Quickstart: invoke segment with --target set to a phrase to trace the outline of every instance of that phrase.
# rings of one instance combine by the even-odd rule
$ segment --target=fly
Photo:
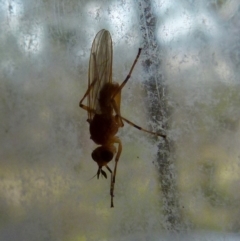
[[[110,190],[111,202],[111,207],[114,207],[113,199],[114,195],[114,188],[118,163],[122,150],[122,144],[120,139],[116,136],[118,129],[124,126],[123,120],[124,121],[138,129],[161,137],[166,138],[166,134],[159,134],[144,129],[128,120],[122,116],[120,111],[121,99],[121,91],[130,78],[133,70],[138,60],[141,53],[141,48],[139,48],[138,53],[127,76],[124,81],[120,84],[112,82],[112,40],[109,31],[103,29],[97,33],[92,45],[89,64],[88,81],[88,88],[83,97],[79,103],[80,107],[87,111],[88,115],[88,119],[87,120],[90,126],[90,137],[98,146],[92,153],[92,158],[98,165],[97,178],[101,175],[107,178],[107,173],[101,168],[105,167],[111,174]],[[115,164],[113,172],[107,164],[112,160],[115,155]],[[86,97],[87,99],[87,105],[82,104]]]

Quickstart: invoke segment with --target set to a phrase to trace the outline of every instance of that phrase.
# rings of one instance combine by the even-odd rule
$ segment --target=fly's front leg
[[[114,137],[111,141],[118,144],[118,148],[117,153],[115,159],[115,165],[113,175],[111,179],[110,196],[111,194],[111,207],[113,207],[113,202],[114,192],[114,188],[116,176],[117,168],[118,161],[120,157],[122,150],[122,146],[121,141],[118,137]]]
[[[122,145],[121,141],[118,137],[114,137],[114,143],[117,143],[118,145],[118,149],[115,159],[115,165],[113,175],[113,183],[115,183],[117,168],[118,161],[120,157],[122,150]]]
[[[111,173],[110,188],[111,203],[111,207],[114,207],[113,200],[114,195],[113,192],[114,187],[113,186],[113,175],[112,171],[108,166],[107,164],[106,167],[109,171]]]

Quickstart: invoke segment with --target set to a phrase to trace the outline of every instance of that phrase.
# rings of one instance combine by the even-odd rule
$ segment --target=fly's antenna
[[[97,176],[98,173],[97,172],[94,176],[87,180],[88,181],[92,180],[95,176]]]

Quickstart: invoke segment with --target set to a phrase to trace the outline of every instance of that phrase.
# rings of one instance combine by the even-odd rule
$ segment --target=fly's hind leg
[[[122,89],[128,81],[130,78],[133,70],[138,60],[141,53],[141,50],[143,49],[139,48],[138,53],[130,70],[127,76],[120,86],[119,86],[118,90],[114,93],[113,98],[115,98],[115,97]]]
[[[80,100],[79,105],[80,107],[87,111],[89,111],[90,107],[82,104],[82,103],[87,96],[88,96],[90,92],[97,80],[97,79],[92,82],[92,83],[88,88],[82,99]]]
[[[114,99],[112,99],[111,103],[114,110],[116,114],[115,119],[116,117],[117,124],[118,122],[119,127],[123,127],[124,125],[123,121],[121,117],[120,104],[121,106],[121,91],[119,91],[117,95],[116,95]]]
[[[129,124],[130,125],[141,131],[143,131],[150,134],[162,137],[162,138],[166,139],[166,134],[154,132],[147,130],[135,124],[122,116],[121,115],[122,120],[123,120]]]
[[[123,121],[121,117],[120,109],[121,97],[121,91],[130,78],[133,70],[138,60],[141,53],[141,49],[140,47],[138,53],[130,70],[127,76],[120,86],[117,87],[113,94],[112,99],[112,105],[116,113],[116,118],[120,126],[123,127],[124,125]]]

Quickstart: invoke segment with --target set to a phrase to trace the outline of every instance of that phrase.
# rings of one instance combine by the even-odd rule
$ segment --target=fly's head
[[[101,146],[95,149],[92,153],[92,158],[96,163],[97,161],[98,167],[99,167],[96,175],[98,179],[101,173],[106,179],[107,177],[107,176],[106,172],[102,170],[103,165],[104,166],[108,169],[110,173],[112,173],[111,169],[106,165],[112,160],[114,155],[116,151],[116,149],[113,144],[108,146]]]

